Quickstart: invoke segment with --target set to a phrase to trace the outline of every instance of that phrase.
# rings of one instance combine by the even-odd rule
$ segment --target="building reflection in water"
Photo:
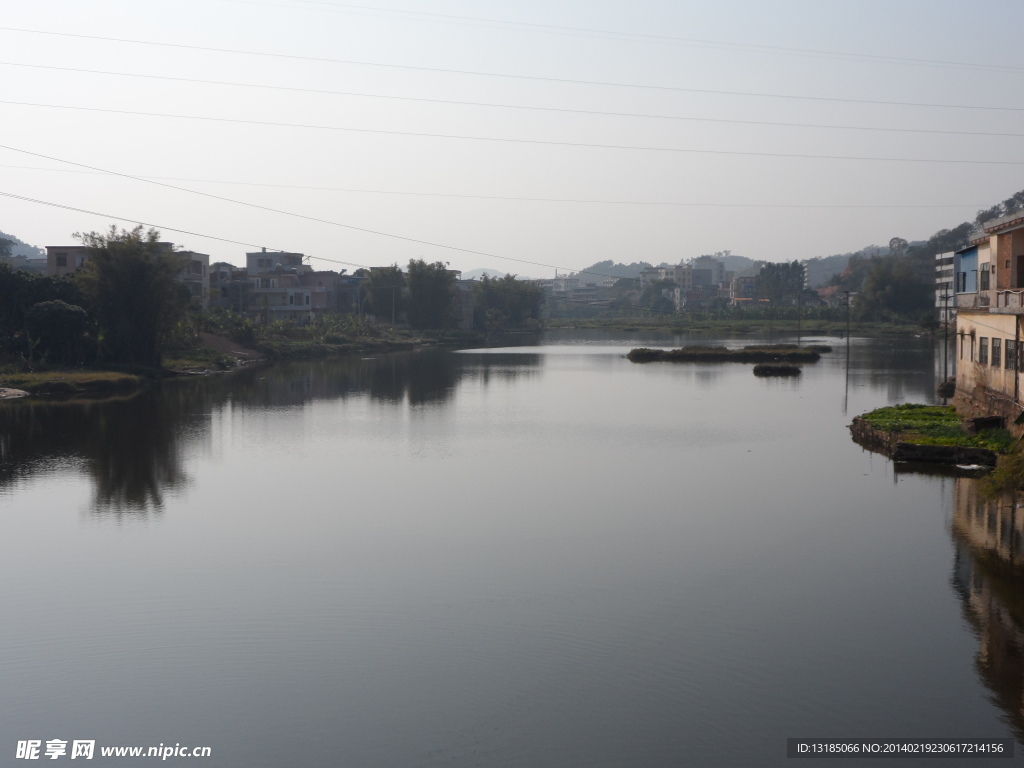
[[[956,546],[953,586],[961,598],[965,616],[979,636],[979,649],[976,664],[979,676],[992,693],[993,701],[1004,711],[1017,739],[1024,742],[1024,557],[1021,550],[1024,533],[1024,496],[1005,495],[990,499],[981,492],[981,481],[971,478],[957,478],[955,485],[954,500],[953,535]]]
[[[162,510],[166,494],[186,490],[189,480],[185,467],[188,451],[209,438],[212,415],[230,401],[233,412],[302,406],[310,402],[362,396],[395,407],[444,407],[464,378],[487,383],[540,374],[540,355],[463,356],[437,350],[360,359],[355,357],[284,364],[241,371],[221,376],[192,377],[133,394],[100,399],[10,401],[0,404],[0,490],[45,474],[84,474],[93,485],[92,509],[98,513],[143,513]]]

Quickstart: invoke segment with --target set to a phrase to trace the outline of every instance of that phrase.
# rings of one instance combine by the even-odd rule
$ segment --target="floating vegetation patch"
[[[915,445],[952,445],[962,447],[975,447],[1003,455],[1011,450],[1016,439],[1007,429],[983,429],[974,434],[965,429],[953,406],[920,406],[911,402],[901,405],[877,409],[854,419],[854,428],[859,424],[861,431],[870,430],[894,446],[898,443],[911,443]]]
[[[801,375],[801,368],[797,365],[790,363],[761,363],[753,366],[753,372],[755,376],[762,377],[796,377]]]
[[[798,347],[794,345],[760,345],[733,349],[715,346],[689,346],[672,350],[664,350],[645,348],[633,349],[627,356],[629,360],[636,363],[659,362],[739,362],[752,363],[801,362],[815,362],[820,359],[821,353],[818,349],[810,347]]]

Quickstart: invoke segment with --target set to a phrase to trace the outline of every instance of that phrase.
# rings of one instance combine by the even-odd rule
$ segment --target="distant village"
[[[374,268],[349,271],[314,270],[305,254],[264,250],[246,253],[244,268],[225,262],[210,263],[210,256],[192,251],[175,251],[173,243],[160,243],[160,248],[187,261],[180,279],[203,311],[231,311],[269,323],[282,319],[305,325],[322,313],[363,314],[366,282]],[[551,307],[549,313],[558,314],[569,302],[577,312],[583,308],[597,313],[617,305],[638,303],[642,296],[657,293],[666,312],[711,305],[737,307],[759,303],[757,274],[738,275],[721,260],[707,254],[678,265],[642,268],[637,278],[626,278],[586,271],[544,279],[524,279],[538,286]],[[13,268],[57,278],[80,270],[88,259],[88,249],[81,245],[46,246],[44,258],[26,249],[2,259]],[[471,329],[473,306],[471,291],[475,280],[463,280],[460,270],[451,270],[459,297],[455,327]],[[803,297],[805,304],[821,303],[812,292]]]

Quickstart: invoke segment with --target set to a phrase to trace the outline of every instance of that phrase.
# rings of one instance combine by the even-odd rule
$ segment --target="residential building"
[[[309,323],[313,318],[312,301],[312,290],[302,285],[298,272],[280,270],[276,272],[263,272],[252,279],[251,288],[252,298],[250,312],[260,317],[265,324],[273,323],[278,320],[288,320],[301,324]]]
[[[193,300],[205,311],[209,308],[210,289],[209,276],[209,255],[188,251],[177,251],[173,253],[184,260],[183,266],[178,276],[178,280],[187,288]]]
[[[955,348],[951,356],[955,358],[957,383],[955,399],[958,410],[969,416],[998,415],[1006,418],[1008,427],[1020,432],[1020,426],[1012,424],[1024,407],[1021,403],[1022,338],[1021,317],[1024,311],[1024,214],[1015,214],[988,222],[971,236],[969,247],[959,252],[960,260],[953,265],[957,304]],[[970,275],[977,269],[977,290],[972,292],[973,282]]]
[[[756,303],[756,284],[757,278],[754,276],[742,276],[734,277],[728,284],[728,296],[730,306],[744,306]]]
[[[725,281],[725,267],[724,263],[710,256],[702,255],[691,262],[690,266],[694,272],[693,287],[704,286],[717,286],[721,284]]]
[[[305,263],[305,254],[275,251],[268,252],[264,247],[261,252],[246,253],[246,267],[249,275],[253,276],[263,272],[269,272],[280,269],[295,269],[301,272],[312,271],[312,267]]]
[[[88,259],[88,249],[81,245],[73,245],[69,246],[46,246],[47,260],[46,275],[60,277],[74,272],[82,268]]]
[[[956,296],[954,289],[956,267],[959,261],[957,254],[953,252],[936,254],[935,259],[935,305],[938,310],[940,323],[948,323],[955,316],[956,306]]]

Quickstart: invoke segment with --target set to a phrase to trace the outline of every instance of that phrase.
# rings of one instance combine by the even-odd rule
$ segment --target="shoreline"
[[[160,369],[127,368],[122,370],[100,368],[60,369],[0,374],[0,401],[28,397],[70,396],[137,391],[170,380],[187,377],[230,373],[280,362],[373,354],[384,354],[471,342],[483,343],[486,339],[478,334],[452,334],[450,338],[415,337],[408,339],[355,339],[341,343],[321,343],[305,340],[274,339],[258,345],[255,349],[242,346],[225,337],[203,334],[206,345],[176,356],[168,356],[166,366]]]

